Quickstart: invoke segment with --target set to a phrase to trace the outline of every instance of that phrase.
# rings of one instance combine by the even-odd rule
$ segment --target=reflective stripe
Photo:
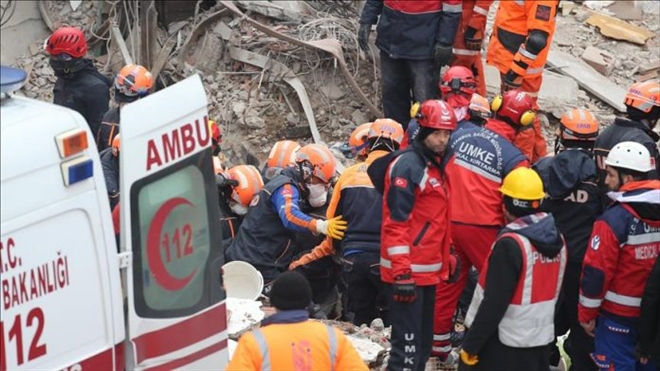
[[[453,53],[457,55],[461,55],[474,56],[479,55],[480,51],[463,49],[458,49],[454,48],[453,51]]]
[[[533,54],[527,51],[526,48],[525,48],[521,46],[518,50],[519,53],[523,56],[531,60],[536,60],[537,56],[536,54]]]
[[[641,303],[641,297],[634,297],[618,294],[611,291],[607,291],[605,295],[605,299],[611,302],[622,305],[634,307],[640,307]]]
[[[488,15],[488,9],[481,8],[481,7],[476,6],[473,8],[473,12],[476,13],[486,16]]]
[[[527,95],[534,98],[538,97],[538,92],[525,92]]]
[[[632,245],[638,245],[652,243],[660,241],[660,232],[652,232],[654,233],[649,233],[637,235],[629,235],[627,239],[627,244]]]
[[[326,330],[327,328],[330,350],[329,356],[330,358],[330,362],[331,368],[329,369],[333,371],[335,370],[335,366],[337,355],[337,337],[334,328],[330,326],[326,325]]]
[[[462,11],[462,5],[460,4],[453,4],[443,3],[442,7],[442,11],[454,13],[461,13]]]
[[[526,1],[523,0],[515,0],[516,4],[520,6],[524,6],[524,2]]]
[[[432,351],[442,353],[448,353],[451,351],[452,347],[451,345],[446,345],[448,346],[438,347],[434,346],[432,347]]]
[[[528,75],[542,73],[544,69],[543,65],[542,67],[531,69],[526,70],[526,74]]]
[[[579,303],[586,308],[599,308],[602,302],[602,299],[595,299],[589,298],[581,294],[579,296]]]
[[[411,272],[417,273],[438,272],[442,267],[442,263],[435,264],[411,264],[410,266]],[[383,268],[392,269],[392,265],[390,260],[380,257],[380,264]]]
[[[434,334],[433,336],[433,340],[436,341],[445,341],[450,340],[451,336],[451,334],[450,333],[447,333],[443,334]]]
[[[260,350],[262,363],[261,366],[261,371],[270,371],[271,369],[269,350],[266,340],[262,332],[258,329],[253,331],[253,335],[255,339]]]
[[[409,246],[405,245],[401,246],[396,246],[387,248],[387,251],[390,256],[392,255],[409,254],[410,250]]]
[[[465,168],[470,171],[478,174],[484,177],[485,178],[497,183],[501,183],[502,179],[501,178],[489,173],[486,171],[461,159],[456,158],[455,160],[455,164]]]
[[[522,243],[522,245],[525,254],[524,259],[526,263],[525,277],[523,277],[523,285],[521,301],[521,306],[530,306],[532,299],[532,285],[533,281],[534,261],[532,247],[530,243],[529,239],[521,235],[518,235],[519,239]],[[510,307],[514,307],[511,304]]]
[[[427,180],[428,180],[428,167],[426,167],[425,166],[423,175],[419,185],[420,190],[422,193],[425,189]]]

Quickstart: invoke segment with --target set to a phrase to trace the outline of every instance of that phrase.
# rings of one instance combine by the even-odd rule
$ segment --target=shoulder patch
[[[293,196],[293,192],[290,185],[284,185],[281,192],[281,195],[286,198],[290,198]]]
[[[408,182],[408,180],[402,177],[395,177],[394,182],[393,181],[394,186],[401,188],[407,188]]]
[[[600,245],[600,237],[597,235],[595,235],[591,240],[591,241],[590,245],[593,250],[598,250]]]
[[[552,13],[552,10],[550,6],[544,5],[538,5],[536,11],[535,18],[539,20],[548,21],[549,21]]]

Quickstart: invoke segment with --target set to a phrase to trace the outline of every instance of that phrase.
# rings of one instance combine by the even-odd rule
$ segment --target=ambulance
[[[2,66],[0,119],[1,179],[0,271],[2,296],[0,311],[0,370],[140,370],[203,369],[224,370],[228,361],[228,341],[225,296],[221,280],[222,253],[220,229],[213,227],[218,218],[218,195],[214,180],[206,96],[200,77],[195,75],[123,108],[120,156],[121,210],[120,247],[116,241],[102,168],[92,135],[83,117],[73,110],[12,94],[27,79],[24,71]]]

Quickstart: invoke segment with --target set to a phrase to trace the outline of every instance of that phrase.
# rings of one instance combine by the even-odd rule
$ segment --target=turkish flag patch
[[[536,11],[535,17],[536,19],[545,21],[549,21],[551,16],[552,11],[550,6],[544,5],[538,5]]]
[[[397,187],[403,188],[407,188],[408,180],[404,178],[400,177],[396,177],[394,180],[394,185]]]

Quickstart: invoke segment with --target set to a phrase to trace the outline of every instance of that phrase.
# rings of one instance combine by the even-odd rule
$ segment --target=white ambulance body
[[[0,306],[0,370],[117,370],[224,369],[228,360],[225,297],[221,287],[222,252],[220,248],[220,230],[211,226],[217,221],[217,193],[213,176],[205,94],[200,78],[194,76],[122,109],[121,180],[121,253],[117,249],[104,177],[99,157],[87,124],[80,114],[69,109],[30,99],[3,94],[0,111],[1,187],[0,265],[2,298]],[[2,85],[5,89],[20,72],[3,68]]]

